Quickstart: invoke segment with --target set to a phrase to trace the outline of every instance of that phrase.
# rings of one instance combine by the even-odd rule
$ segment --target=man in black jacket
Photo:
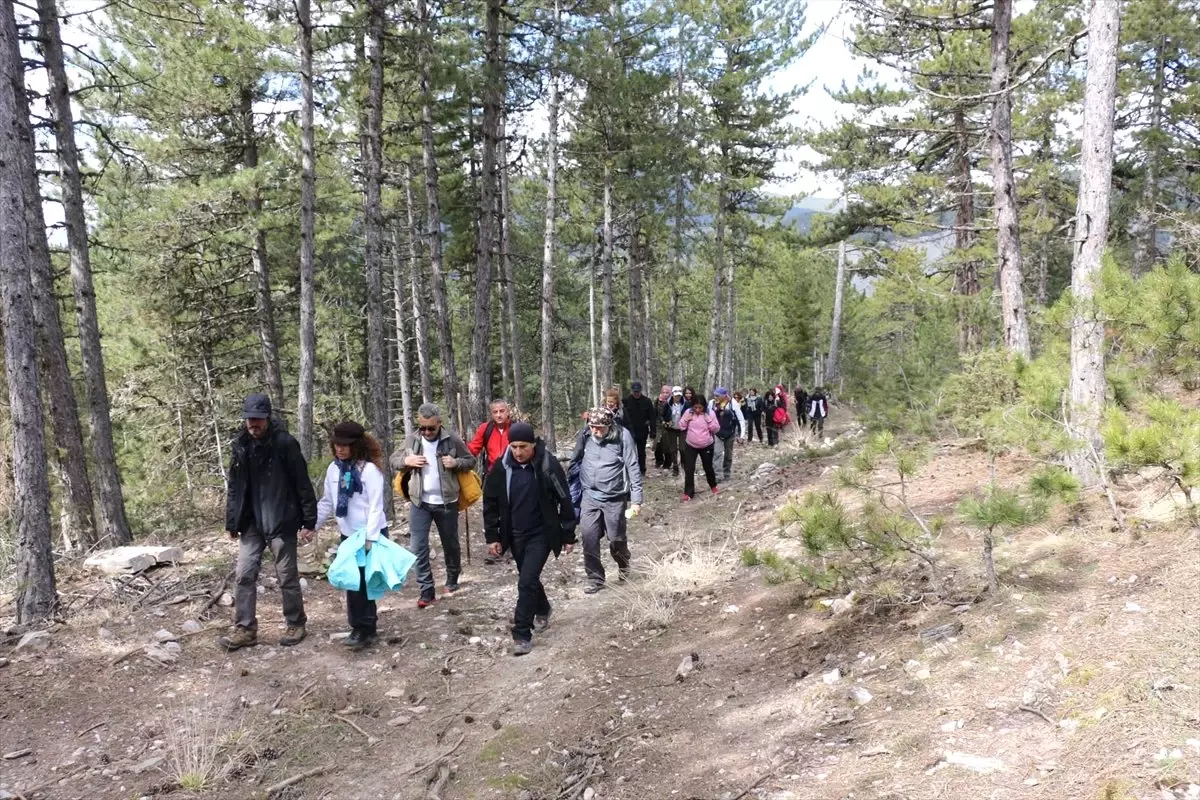
[[[270,400],[265,394],[251,394],[244,400],[243,413],[245,428],[233,442],[227,483],[226,532],[231,539],[240,542],[236,574],[235,606],[236,624],[232,634],[217,640],[221,646],[230,651],[257,644],[257,581],[264,551],[269,547],[273,553],[287,629],[278,642],[283,646],[297,645],[305,636],[306,621],[297,563],[297,540],[311,542],[317,515],[317,501],[298,442],[273,420]]]
[[[638,462],[642,476],[646,477],[646,456],[645,451],[648,438],[654,437],[658,422],[653,401],[642,393],[642,384],[634,381],[631,385],[631,394],[623,400],[624,414],[624,424],[633,436],[637,449]]]
[[[547,629],[552,609],[540,577],[550,553],[571,552],[576,540],[574,530],[576,521],[565,474],[561,466],[528,423],[515,423],[509,430],[509,450],[486,477],[483,492],[483,515],[486,539],[491,556],[498,557],[510,549],[519,570],[518,594],[512,631],[513,655],[520,656],[531,652],[533,631]]]

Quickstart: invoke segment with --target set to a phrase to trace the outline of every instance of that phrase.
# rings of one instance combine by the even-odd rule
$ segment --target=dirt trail
[[[281,623],[277,592],[266,589],[260,604],[260,646],[226,655],[213,645],[220,627],[184,638],[178,663],[164,667],[139,654],[111,664],[162,627],[177,633],[205,600],[145,608],[127,602],[90,608],[55,632],[46,650],[5,654],[12,662],[0,671],[0,755],[29,748],[30,755],[0,762],[0,790],[29,798],[244,797],[317,766],[330,768],[276,794],[286,798],[698,798],[1093,798],[1109,779],[1129,798],[1159,797],[1157,749],[1181,748],[1169,771],[1179,781],[1200,772],[1200,749],[1184,745],[1199,724],[1195,617],[1179,612],[1200,598],[1200,564],[1181,563],[1166,551],[1127,548],[1057,530],[1036,549],[1014,548],[1004,563],[1008,594],[1002,604],[981,603],[958,614],[948,606],[902,604],[836,616],[802,601],[796,586],[770,587],[736,560],[740,545],[775,541],[774,506],[787,491],[821,485],[837,457],[808,461],[776,450],[782,479],[763,491],[748,478],[769,452],[752,445],[738,449],[734,481],[716,495],[681,504],[679,483],[652,471],[643,515],[629,529],[637,574],[629,586],[585,596],[580,553],[550,563],[544,575],[554,608],[552,625],[524,658],[507,655],[516,577],[512,565],[482,566],[478,514],[473,517],[475,563],[463,576],[467,591],[418,611],[414,586],[381,602],[380,644],[363,654],[348,653],[329,636],[344,629],[343,597],[316,579],[307,588],[310,638],[294,649],[274,647]],[[172,780],[180,747],[182,719],[225,720],[224,729],[254,733],[257,743],[232,775],[205,791],[183,791]],[[950,452],[930,465],[922,501],[933,511],[990,474],[991,465],[978,454]],[[1162,722],[1123,748],[1118,762],[1080,770],[1068,765],[1127,728],[1130,713]],[[920,646],[916,630],[954,618],[965,623],[964,635],[929,651]],[[661,562],[677,563],[685,585],[669,598],[645,590]],[[989,776],[942,763],[949,752],[995,758],[1004,768]],[[950,574],[970,575],[974,544],[946,538]],[[629,628],[628,610],[672,617],[666,628]],[[426,784],[442,761],[454,769],[439,795]],[[218,576],[232,554],[218,546],[211,560]],[[696,654],[688,677],[676,681],[676,669]],[[1002,464],[997,474],[1015,479],[1020,465]],[[1139,602],[1148,614],[1123,613],[1125,602]],[[1125,562],[1135,557],[1139,572],[1131,583]]]

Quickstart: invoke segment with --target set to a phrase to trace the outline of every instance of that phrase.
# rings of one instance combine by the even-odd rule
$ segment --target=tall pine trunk
[[[391,425],[389,402],[382,268],[382,231],[383,223],[381,189],[382,164],[383,62],[384,0],[368,0],[368,28],[365,46],[369,72],[363,143],[365,241],[364,264],[366,286],[369,423],[375,437],[382,446],[385,453],[391,453]],[[391,508],[391,480],[385,484],[385,508]]]
[[[498,256],[503,276],[504,287],[505,323],[509,329],[509,341],[513,390],[511,398],[518,409],[525,409],[524,373],[522,366],[520,335],[517,315],[515,267],[511,258],[511,196],[509,155],[505,113],[501,118],[500,138],[499,147],[500,231]]]
[[[1023,287],[1023,266],[1016,192],[1012,162],[1012,122],[1010,84],[1010,39],[1012,19],[1012,0],[994,0],[991,39],[991,73],[990,90],[994,94],[991,124],[991,151],[995,220],[997,227],[997,241],[1004,344],[1010,351],[1026,359],[1031,355],[1029,329]]]
[[[723,348],[721,378],[722,383],[732,391],[734,365],[733,364],[733,345],[736,322],[736,286],[735,259],[725,257],[725,264],[726,273],[725,280],[725,311],[722,330]]]
[[[709,334],[704,385],[701,391],[709,391],[715,386],[718,376],[719,338],[722,330],[721,325],[724,309],[722,287],[725,275],[725,249],[727,193],[723,177],[719,186],[715,219],[713,295],[712,306],[712,314],[709,325]]]
[[[278,408],[282,408],[284,400],[268,258],[266,233],[259,218],[262,211],[261,195],[254,178],[246,198],[247,209],[252,229],[251,261],[255,282],[256,315],[258,324],[264,383],[268,392]],[[254,123],[253,94],[251,87],[243,87],[240,93],[240,111],[242,127],[242,164],[246,170],[256,170],[259,160],[257,136]]]
[[[505,0],[487,0],[484,37],[484,63],[479,225],[476,265],[474,319],[468,389],[468,423],[486,419],[491,390],[491,307],[490,303],[497,203],[496,153],[502,104],[504,96],[504,79],[500,48],[500,19]]]
[[[297,437],[305,457],[310,458],[313,453],[313,417],[316,339],[315,326],[315,168],[312,23],[311,18],[311,0],[297,0],[298,27],[300,47],[301,119],[301,182],[299,278],[300,282],[299,333],[299,375],[297,421]]]
[[[426,295],[424,280],[420,265],[420,241],[412,182],[413,181],[412,168],[407,160],[402,165],[405,190],[405,205],[408,235],[409,257],[410,294],[412,305],[413,325],[420,380],[422,403],[431,403],[433,398],[429,346],[425,313]]]
[[[70,90],[56,9],[55,0],[38,0],[46,65],[50,83],[49,106],[54,122],[64,214],[70,258],[70,269],[91,435],[92,471],[96,520],[99,537],[115,544],[125,544],[133,539],[125,510],[119,470],[116,460],[100,332],[94,290],[87,233],[85,203],[70,100]]]
[[[627,269],[628,289],[627,303],[629,323],[629,378],[631,383],[636,380],[648,381],[650,376],[639,374],[644,367],[645,327],[647,321],[643,317],[643,293],[642,280],[643,258],[639,228],[635,223],[629,229],[629,260]]]
[[[17,624],[25,625],[51,617],[57,602],[51,541],[50,500],[37,359],[36,333],[31,282],[31,237],[44,235],[42,231],[28,231],[26,207],[40,203],[40,195],[27,196],[26,187],[37,178],[28,174],[34,163],[34,143],[30,131],[23,70],[12,0],[0,0],[0,319],[3,323],[5,362],[12,429],[12,463],[15,488],[12,517],[17,536],[15,574]]]
[[[614,248],[613,170],[610,161],[606,160],[603,171],[603,210],[601,276],[601,318],[600,322],[601,334],[599,361],[599,388],[601,399],[604,392],[613,385],[612,325],[613,302]]]
[[[1072,268],[1072,290],[1074,305],[1070,347],[1069,411],[1071,431],[1079,446],[1070,459],[1072,469],[1086,486],[1102,481],[1100,458],[1102,443],[1099,432],[1106,391],[1105,374],[1104,323],[1095,295],[1107,242],[1113,162],[1113,146],[1120,0],[1093,0],[1090,10],[1080,174]]]
[[[960,108],[954,111],[955,187],[957,195],[955,226],[955,248],[961,252],[974,245],[976,237],[974,229],[975,222],[974,189],[971,175],[970,144],[964,111]],[[962,297],[973,297],[980,292],[978,265],[973,259],[967,259],[960,256],[956,268],[953,292]],[[980,345],[980,330],[964,300],[960,301],[959,320],[959,349],[964,352],[975,351]]]
[[[434,32],[426,0],[416,0],[417,15],[422,25],[422,41],[419,50],[419,77],[422,101],[421,116],[421,132],[427,213],[426,218],[426,235],[428,243],[433,299],[438,334],[443,390],[445,397],[444,420],[452,424],[457,420],[458,398],[458,377],[454,358],[452,334],[444,272],[439,181],[433,122],[433,96],[430,73],[430,63]]]
[[[1162,34],[1156,44],[1155,78],[1150,101],[1150,137],[1139,207],[1132,225],[1133,243],[1133,271],[1135,275],[1145,274],[1152,268],[1158,257],[1157,239],[1158,233],[1157,216],[1159,171],[1162,154],[1162,125],[1165,83],[1165,58],[1166,36]]]
[[[541,334],[540,392],[543,434],[551,453],[557,449],[552,391],[553,387],[554,313],[554,257],[556,228],[558,120],[559,108],[558,75],[556,68],[558,38],[560,31],[560,9],[556,0],[553,21],[549,95],[547,103],[548,127],[546,145],[546,199],[544,215],[544,229],[540,318]]]
[[[835,282],[835,290],[829,348],[826,358],[825,376],[827,382],[832,383],[837,379],[839,371],[839,359],[840,335],[843,307],[846,265],[846,244],[844,240],[839,243],[838,259]]]
[[[392,295],[394,315],[397,367],[401,393],[402,422],[405,437],[411,436],[413,416],[411,376],[411,349],[407,329],[404,300],[408,290],[408,286],[403,273],[400,223],[397,219],[392,226],[393,239],[392,254]]]

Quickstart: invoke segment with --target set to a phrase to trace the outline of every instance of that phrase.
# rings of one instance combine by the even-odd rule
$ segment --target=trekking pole
[[[471,542],[469,515],[469,507],[463,512],[464,516],[464,524],[466,539],[466,554],[468,566],[472,564],[471,549]],[[457,405],[457,411],[459,428],[461,433],[465,434],[465,429],[463,421],[463,414],[461,401]]]

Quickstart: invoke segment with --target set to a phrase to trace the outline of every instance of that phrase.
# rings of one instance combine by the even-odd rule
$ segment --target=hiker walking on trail
[[[671,386],[663,385],[658,396],[653,403],[654,415],[651,423],[659,434],[655,437],[655,446],[654,450],[655,464],[656,469],[664,469],[668,467],[666,455],[666,442],[668,435],[666,426],[663,420],[663,410],[671,398]]]
[[[781,439],[781,433],[789,421],[786,406],[786,392],[780,391],[780,386],[767,392],[764,407],[765,422],[767,430],[767,443],[770,448],[778,445]]]
[[[721,463],[722,471],[720,480],[727,483],[730,479],[736,440],[740,439],[740,432],[745,428],[745,422],[740,408],[731,400],[728,389],[724,387],[716,387],[711,409],[718,421],[719,427],[715,437],[713,463]]]
[[[751,388],[748,392],[743,407],[743,411],[747,424],[745,438],[752,443],[757,432],[759,443],[764,442],[762,423],[764,404],[763,398],[759,396],[755,388]]]
[[[807,420],[809,405],[809,396],[802,385],[798,384],[794,390],[795,405],[797,417],[797,422],[802,432]]]
[[[630,432],[637,448],[637,455],[640,471],[644,478],[646,474],[646,457],[645,450],[648,438],[654,438],[657,424],[653,402],[642,393],[642,383],[634,381],[631,385],[631,394],[623,400],[624,422],[625,426]]]
[[[663,406],[662,415],[662,424],[664,429],[665,449],[664,447],[665,460],[672,470],[674,476],[678,478],[683,445],[683,429],[680,421],[689,407],[684,397],[684,389],[679,386],[673,386],[671,392],[671,396],[668,402]]]
[[[367,540],[363,550],[369,551],[373,543],[388,536],[388,523],[384,507],[385,477],[382,470],[383,456],[379,443],[357,422],[345,421],[334,426],[331,447],[334,460],[327,469],[324,481],[324,493],[317,505],[317,520],[313,530],[318,530],[332,518],[336,519],[342,542],[364,529]],[[348,620],[352,633],[343,643],[352,650],[361,650],[372,643],[377,633],[377,604],[367,596],[365,568],[359,567],[362,580],[358,590],[346,592]]]
[[[411,549],[416,556],[417,581],[420,592],[417,608],[426,608],[435,602],[434,580],[430,558],[429,536],[431,527],[436,526],[441,543],[446,572],[443,593],[448,596],[456,593],[461,572],[461,548],[458,531],[459,472],[471,470],[476,466],[476,458],[459,438],[442,426],[440,409],[435,404],[422,404],[418,411],[418,431],[406,439],[390,458],[393,468],[401,470],[405,496],[410,501],[409,524]]]
[[[544,631],[549,625],[552,608],[541,580],[541,574],[550,554],[571,553],[574,546],[576,521],[565,472],[528,423],[515,423],[510,430],[508,451],[488,476],[484,486],[483,499],[484,530],[490,553],[495,558],[510,550],[518,567],[518,594],[513,616],[513,655],[520,656],[531,652],[533,631]]]
[[[683,464],[684,468],[684,488],[683,501],[690,501],[695,495],[695,470],[697,457],[701,460],[706,479],[712,493],[718,493],[716,476],[713,463],[714,445],[720,425],[716,415],[708,409],[703,395],[694,395],[693,404],[683,416],[681,422],[684,432]]]
[[[467,446],[470,453],[478,458],[483,475],[487,475],[495,464],[506,454],[509,440],[509,430],[512,423],[510,405],[506,399],[498,398],[491,402],[489,409],[490,419],[478,426],[474,436]],[[491,565],[497,562],[489,553],[484,559],[485,565]]]
[[[628,428],[622,406],[621,398],[619,389],[615,388],[611,388],[605,391],[604,401],[602,405],[612,413],[614,423],[622,427]]]
[[[235,607],[235,629],[217,642],[228,652],[257,644],[257,582],[264,551],[269,547],[274,558],[287,628],[278,641],[281,646],[294,646],[304,639],[306,620],[297,562],[297,541],[312,542],[317,518],[317,500],[299,444],[272,416],[271,402],[266,394],[255,393],[246,397],[243,404],[244,428],[232,443],[230,463],[227,475],[226,534],[240,544],[236,570]]]
[[[619,580],[625,580],[629,573],[630,557],[626,536],[626,507],[635,515],[639,513],[643,500],[642,476],[634,450],[635,444],[628,430],[614,424],[611,410],[601,407],[590,411],[587,427],[579,434],[571,461],[572,470],[577,468],[582,492],[580,507],[580,527],[588,585],[583,589],[586,594],[594,594],[605,587],[605,571],[601,559],[599,545],[602,536],[608,539],[611,554],[619,569]]]
[[[809,398],[809,410],[808,414],[811,421],[811,431],[814,435],[823,436],[824,421],[828,415],[828,403],[823,388],[817,387],[813,391]]]

